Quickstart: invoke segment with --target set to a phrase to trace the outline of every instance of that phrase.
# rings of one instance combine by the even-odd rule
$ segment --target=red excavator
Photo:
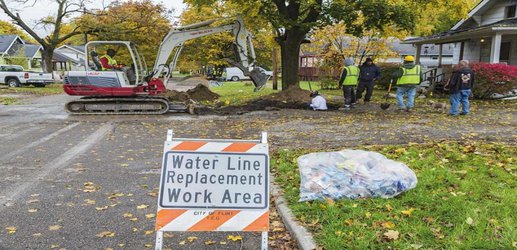
[[[84,96],[80,99],[68,102],[65,106],[66,110],[73,114],[164,114],[170,110],[177,111],[186,111],[186,105],[172,103],[162,95],[166,90],[166,85],[175,67],[184,43],[189,40],[231,30],[235,38],[232,46],[237,59],[231,61],[233,65],[240,68],[251,79],[255,86],[255,90],[262,88],[269,77],[254,66],[255,54],[250,34],[247,30],[241,17],[239,15],[230,23],[214,27],[209,26],[214,23],[223,19],[212,20],[171,29],[162,42],[159,49],[153,70],[148,72],[145,62],[138,52],[136,45],[127,41],[95,41],[87,43],[85,47],[87,59],[85,71],[68,71],[64,78],[64,90],[68,95]],[[97,51],[105,52],[108,48],[116,51],[117,58],[130,63],[108,70],[102,66]],[[174,50],[175,52],[171,62],[167,64],[168,59]]]

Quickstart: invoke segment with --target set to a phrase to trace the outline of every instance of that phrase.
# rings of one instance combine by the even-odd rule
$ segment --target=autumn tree
[[[27,41],[31,40],[31,39],[27,33],[26,33],[22,30],[9,22],[1,20],[0,21],[0,34],[10,34],[17,35],[22,39]]]
[[[313,0],[309,1],[293,0],[264,0],[259,3],[255,1],[229,0],[224,1],[206,0],[186,0],[194,6],[206,5],[210,6],[216,2],[225,3],[237,3],[241,9],[245,6],[254,5],[260,5],[261,11],[257,14],[267,19],[276,31],[276,40],[280,46],[281,53],[282,75],[282,89],[286,89],[290,86],[297,85],[299,81],[298,73],[299,69],[298,64],[301,43],[312,29],[324,25],[340,21],[345,23],[348,32],[357,36],[361,35],[363,31],[372,28],[382,29],[388,25],[392,25],[404,29],[411,29],[414,25],[412,21],[413,14],[403,5],[399,4],[395,4],[390,0],[365,0],[361,1],[353,0],[337,0],[333,1]],[[361,15],[364,20],[361,25],[358,25],[353,22]]]
[[[191,40],[186,42],[182,52],[181,59],[178,64],[180,68],[199,68],[205,65],[214,65],[217,69],[230,65],[225,58],[233,57],[233,51],[230,45],[235,38],[233,36],[231,32],[224,32]],[[256,54],[256,64],[270,69],[272,62],[271,57],[271,53],[274,43],[272,31],[267,20],[263,18],[257,19],[259,8],[255,5],[246,5],[243,12],[252,14],[242,16],[247,29],[253,34],[253,42]],[[210,6],[201,5],[199,6],[191,6],[181,13],[180,20],[181,26],[204,21],[222,18],[224,19],[213,24],[212,26],[221,25],[235,20],[235,16],[244,8],[236,5],[236,3],[222,3],[216,2]],[[203,12],[203,16],[198,14]]]
[[[52,1],[57,7],[55,15],[46,17],[40,20],[37,20],[37,26],[42,26],[50,31],[47,36],[41,36],[37,34],[33,26],[29,25],[27,16],[23,17],[18,14],[19,10],[29,5],[33,1],[23,0],[9,0],[9,5],[6,0],[0,0],[0,7],[14,23],[20,27],[32,37],[38,43],[43,47],[42,57],[43,61],[43,69],[48,72],[52,72],[52,59],[54,50],[59,44],[76,35],[83,33],[80,29],[81,27],[77,26],[70,30],[70,32],[63,34],[61,29],[68,19],[81,12],[84,10],[84,4],[86,0],[56,0]]]

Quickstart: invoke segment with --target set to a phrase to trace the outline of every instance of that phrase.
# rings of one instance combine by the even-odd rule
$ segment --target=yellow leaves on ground
[[[143,233],[146,235],[152,234],[155,232],[152,230],[147,230]]]
[[[401,213],[407,216],[411,216],[413,211],[415,211],[415,208],[408,208],[410,209],[401,211]]]
[[[137,206],[137,209],[145,209],[149,207],[149,205],[142,204],[142,205]]]
[[[387,222],[384,222],[381,224],[383,228],[390,229],[392,229],[396,226],[395,225],[394,223],[390,221],[385,221]]]
[[[130,218],[134,216],[130,213],[124,213],[123,216],[125,218]]]
[[[58,230],[62,228],[62,226],[58,225],[52,225],[54,226],[49,226],[49,228],[48,229],[52,231],[54,231]]]
[[[155,216],[155,214],[153,213],[149,214],[146,214],[145,217],[148,218],[154,218]]]
[[[126,196],[122,193],[113,193],[107,198],[111,200],[118,198],[116,197],[119,197]]]
[[[242,237],[240,236],[229,235],[227,238],[229,240],[234,241],[238,241],[242,240]]]
[[[404,148],[397,148],[396,150],[395,148],[395,153],[399,154],[403,154],[406,153],[406,149]]]
[[[393,209],[393,208],[390,204],[386,204],[385,206],[388,211],[392,211]]]
[[[17,228],[13,226],[9,226],[11,227],[6,227],[6,229],[8,233],[8,234],[12,234],[16,233]]]
[[[93,182],[87,182],[83,184],[84,187],[83,192],[87,193],[96,192],[98,189],[94,184]]]
[[[100,238],[109,237],[114,237],[115,235],[115,233],[110,231],[105,231],[101,232],[95,235]]]
[[[207,245],[212,245],[217,243],[217,242],[209,240],[204,242],[206,246]]]
[[[187,240],[190,242],[192,242],[198,239],[198,237],[190,236],[192,237],[188,237]]]
[[[394,230],[389,230],[383,234],[385,239],[390,240],[388,241],[393,241],[398,239],[399,237],[399,232]]]
[[[38,211],[38,209],[32,208],[27,210],[29,211],[27,212],[31,213],[34,213]]]
[[[105,206],[101,207],[96,207],[95,209],[98,211],[102,211],[107,209],[108,207],[109,206]]]
[[[85,204],[90,204],[91,205],[96,204],[96,201],[94,200],[88,199],[83,200],[87,203]]]

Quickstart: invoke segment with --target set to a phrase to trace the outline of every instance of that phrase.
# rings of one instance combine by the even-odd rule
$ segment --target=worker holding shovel
[[[394,73],[393,78],[395,80],[397,88],[397,103],[399,110],[404,110],[409,112],[413,109],[417,86],[422,82],[423,75],[422,70],[420,65],[415,64],[415,60],[413,56],[408,55],[404,58],[404,62],[402,66]],[[404,103],[404,96],[407,95],[407,103]]]

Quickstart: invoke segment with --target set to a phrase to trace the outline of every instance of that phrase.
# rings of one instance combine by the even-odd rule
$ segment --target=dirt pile
[[[181,102],[185,102],[191,100],[198,102],[203,101],[213,101],[220,97],[219,95],[213,92],[206,86],[199,83],[194,89],[190,89],[186,92],[182,92],[174,90],[166,90],[168,91],[162,95],[170,101]]]
[[[191,99],[195,101],[213,101],[219,98],[219,95],[211,91],[207,86],[200,84],[198,84],[195,88],[191,89],[188,90],[187,93],[190,98]]]
[[[278,92],[280,93],[275,93],[262,97],[261,100],[277,101],[285,103],[303,103],[305,104],[310,102],[311,100],[310,95],[310,91],[306,90],[304,90],[296,86],[291,86],[291,87],[284,91]]]

